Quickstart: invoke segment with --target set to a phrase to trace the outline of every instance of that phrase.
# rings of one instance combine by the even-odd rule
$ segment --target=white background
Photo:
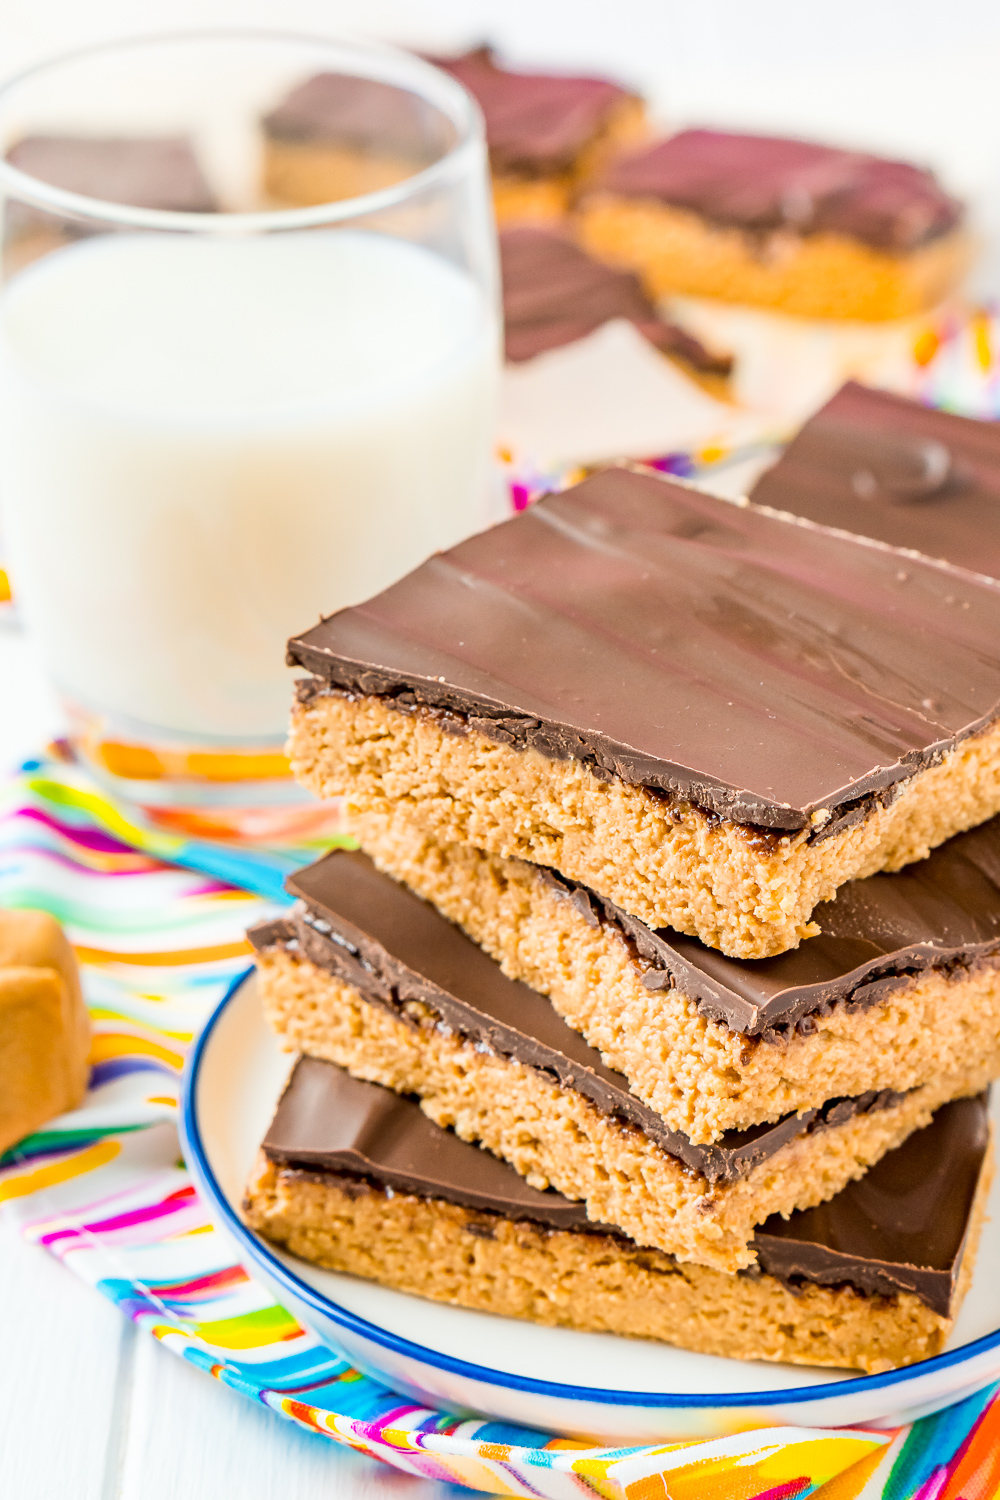
[[[936,167],[950,187],[972,198],[988,243],[1000,244],[1000,5],[990,0],[730,0],[325,0],[0,0],[0,78],[52,52],[118,35],[219,24],[364,34],[432,49],[491,40],[514,63],[593,69],[632,84],[651,98],[664,124],[724,124],[790,132],[906,155]],[[307,1500],[335,1495],[346,1500],[435,1500],[445,1488],[406,1479],[304,1433],[223,1388],[128,1326],[117,1311],[39,1251],[29,1250],[0,1229],[0,1492],[14,1500]],[[57,728],[58,718],[24,642],[0,622],[0,766],[9,765]],[[1000,289],[1000,253],[990,249],[979,272],[981,290]]]

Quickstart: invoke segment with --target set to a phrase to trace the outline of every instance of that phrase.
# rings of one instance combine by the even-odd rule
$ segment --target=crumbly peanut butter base
[[[908,253],[891,253],[836,233],[797,234],[786,230],[755,238],[737,227],[714,224],[692,211],[643,199],[630,200],[610,193],[593,193],[581,207],[577,224],[582,243],[597,257],[639,272],[653,296],[686,294],[773,308],[802,317],[879,321],[910,316],[937,304],[954,289],[969,265],[969,237],[956,230]]]
[[[512,1221],[438,1200],[387,1192],[364,1182],[279,1168],[261,1155],[248,1182],[243,1210],[250,1227],[309,1262],[441,1302],[544,1324],[658,1340],[698,1352],[740,1358],[848,1368],[877,1373],[940,1353],[953,1321],[931,1311],[913,1294],[865,1296],[847,1285],[828,1288],[804,1282],[793,1289],[767,1274],[734,1277],[700,1266],[683,1265],[662,1252],[628,1245],[613,1236],[552,1230],[524,1221]],[[981,1214],[980,1206],[965,1254],[955,1312],[971,1275]]]
[[[811,843],[807,829],[784,837],[759,838],[739,825],[714,818],[688,802],[672,801],[616,778],[601,780],[579,760],[550,760],[533,749],[515,750],[470,729],[450,733],[428,712],[403,713],[381,698],[322,693],[293,711],[289,754],[296,779],[323,799],[344,794],[349,817],[398,815],[439,844],[461,844],[551,867],[588,886],[653,927],[669,926],[737,958],[760,958],[786,951],[816,932],[811,911],[847,880],[901,867],[925,856],[945,839],[1000,812],[1000,724],[962,742],[940,762],[904,782],[888,807],[877,806],[858,823]]]
[[[753,1229],[773,1213],[785,1214],[825,1201],[930,1120],[934,1110],[949,1099],[979,1091],[986,1083],[976,1062],[962,1077],[940,1077],[893,1107],[853,1117],[846,1123],[795,1138],[739,1181],[711,1183],[669,1155],[641,1131],[604,1114],[577,1091],[563,1088],[550,1076],[460,1036],[424,1005],[408,1001],[397,1011],[363,996],[356,988],[280,946],[257,955],[266,1018],[288,1048],[337,1063],[357,1077],[418,1097],[428,1117],[509,1162],[529,1183],[543,1190],[551,1185],[571,1199],[584,1201],[590,1220],[619,1227],[639,1245],[657,1247],[679,1258],[732,1272],[754,1263]]]

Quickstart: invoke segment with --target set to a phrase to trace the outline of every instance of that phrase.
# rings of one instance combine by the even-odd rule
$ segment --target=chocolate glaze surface
[[[1000,580],[1000,424],[935,411],[902,397],[849,382],[804,426],[775,465],[761,476],[751,494],[756,503],[906,548]]]
[[[404,89],[354,75],[322,73],[304,81],[261,121],[266,136],[283,142],[348,145],[365,150],[388,150],[419,162],[430,162],[452,146],[455,132],[445,117],[420,97]]]
[[[647,989],[674,987],[697,1003],[702,1014],[746,1035],[772,1038],[796,1028],[805,1033],[815,1029],[815,1019],[841,1003],[853,1011],[876,1005],[932,968],[958,980],[983,967],[1000,968],[1000,817],[940,845],[929,857],[892,874],[884,873],[842,885],[833,899],[818,906],[813,914],[822,931],[787,953],[763,960],[733,959],[670,929],[653,930],[605,899],[551,870],[539,870],[539,877],[571,899],[587,920],[612,924],[633,946]]]
[[[302,1056],[296,1063],[262,1146],[268,1158],[281,1164],[365,1177],[399,1192],[440,1197],[511,1218],[528,1218],[555,1228],[585,1227],[588,1222],[585,1206],[551,1190],[543,1192],[531,1187],[510,1165],[428,1120],[415,1101],[376,1084],[358,1080],[331,1062]]]
[[[289,661],[317,675],[303,690],[385,695],[402,711],[438,710],[454,733],[469,727],[517,749],[533,748],[551,759],[579,759],[601,778],[617,777],[695,803],[732,821],[780,831],[809,827],[820,838],[863,816],[909,778],[1000,715],[1000,589],[980,578],[748,505],[740,507],[650,474],[614,467],[431,559],[372,600],[330,616],[289,643]]]
[[[194,212],[213,212],[218,205],[199,167],[190,143],[185,138],[96,138],[35,135],[24,137],[10,148],[5,157],[13,166],[55,187],[95,198],[142,208]]]
[[[458,80],[476,99],[484,115],[491,161],[494,171],[537,176],[566,171],[573,166],[579,153],[600,133],[614,108],[632,96],[616,84],[594,77],[518,72],[497,66],[490,48],[481,47],[458,57],[433,57],[429,60]]]
[[[502,231],[499,238],[502,276],[506,359],[515,363],[580,339],[612,318],[627,318],[661,351],[679,358],[705,373],[728,375],[732,360],[714,355],[677,325],[661,318],[634,273],[614,269],[596,260],[563,234],[535,226],[519,226]]]
[[[756,232],[839,233],[886,251],[907,252],[954,229],[963,217],[962,204],[945,193],[931,173],[908,163],[791,139],[698,130],[688,130],[616,158],[603,172],[597,189],[628,197],[649,198],[690,210],[714,222]]]
[[[422,1004],[450,1029],[493,1052],[512,1057],[555,1078],[564,1087],[577,1090],[601,1111],[637,1128],[690,1169],[712,1181],[740,1179],[798,1135],[842,1123],[854,1114],[895,1105],[903,1096],[886,1091],[852,1100],[833,1099],[820,1109],[725,1134],[715,1145],[696,1144],[668,1127],[660,1115],[630,1092],[627,1078],[604,1064],[600,1054],[562,1019],[545,996],[504,975],[498,964],[429,904],[381,872],[360,852],[336,850],[288,879],[288,888],[306,903],[305,912],[251,929],[248,935],[256,950],[286,946],[358,989],[367,998],[404,1016],[407,1002]]]
[[[987,1093],[978,1097],[954,1101],[940,1108],[929,1126],[914,1134],[826,1204],[793,1213],[787,1221],[775,1214],[759,1228],[753,1240],[762,1269],[788,1282],[800,1278],[830,1286],[847,1282],[868,1293],[912,1292],[941,1316],[949,1315],[966,1239],[973,1202],[990,1141]]]
[[[767,1220],[754,1238],[761,1270],[786,1282],[848,1283],[867,1293],[913,1292],[942,1316],[949,1313],[973,1200],[989,1141],[986,1096],[945,1105],[924,1129],[821,1207]],[[554,1191],[534,1190],[512,1167],[428,1120],[417,1104],[375,1084],[358,1081],[331,1062],[302,1057],[296,1064],[263,1143],[265,1155],[280,1166],[364,1180],[400,1192],[440,1199],[515,1220],[527,1219],[553,1229],[609,1233],[622,1241],[620,1230],[588,1222],[584,1207]]]

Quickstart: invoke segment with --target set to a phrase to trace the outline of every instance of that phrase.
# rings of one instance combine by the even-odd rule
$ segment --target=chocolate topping
[[[844,386],[802,429],[776,464],[759,479],[751,495],[755,502],[901,547],[1000,579],[1000,424],[957,416],[851,382]]]
[[[601,1111],[639,1129],[671,1155],[711,1181],[740,1179],[798,1135],[845,1121],[853,1115],[897,1104],[902,1096],[885,1091],[850,1100],[831,1099],[820,1109],[725,1134],[716,1145],[698,1145],[668,1127],[660,1115],[630,1092],[627,1078],[613,1069],[559,1015],[547,999],[523,983],[509,979],[481,949],[426,902],[383,873],[362,853],[336,850],[288,879],[289,889],[306,903],[306,910],[288,919],[253,928],[248,935],[256,950],[295,944],[307,959],[356,987],[367,998],[405,1016],[407,1003],[422,1005],[447,1027],[489,1051],[514,1058],[555,1078],[562,1086],[577,1090]]]
[[[585,1205],[570,1200],[553,1190],[543,1192],[531,1187],[510,1165],[431,1122],[415,1102],[376,1084],[357,1080],[331,1062],[305,1057],[297,1061],[262,1146],[267,1157],[281,1164],[365,1177],[396,1191],[443,1198],[508,1217],[532,1219],[555,1228],[581,1228],[588,1223]]]
[[[458,733],[466,726],[518,749],[530,747],[553,759],[579,759],[596,772],[694,802],[732,821],[780,831],[809,827],[823,837],[892,798],[892,789],[1000,715],[1000,589],[971,575],[747,505],[739,507],[650,474],[615,467],[429,560],[375,598],[331,616],[289,643],[289,661],[317,674],[305,690],[387,695],[403,711],[438,710]]]
[[[900,1291],[912,1293],[942,1316],[949,1316],[976,1190],[989,1144],[988,1094],[951,1102],[937,1112],[930,1126],[915,1133],[827,1203],[792,1214],[788,1221],[775,1214],[758,1229],[753,1242],[763,1270],[785,1281],[800,1279],[830,1286],[847,1282],[865,1292],[891,1296]]]
[[[402,88],[354,75],[326,73],[313,76],[294,89],[261,123],[266,135],[274,140],[301,143],[336,143],[364,151],[389,151],[426,165],[448,150],[454,141],[454,129],[438,110],[418,96]]]
[[[822,931],[795,949],[772,958],[752,960],[733,959],[669,929],[655,931],[600,896],[548,869],[539,873],[555,889],[563,892],[591,920],[612,924],[633,945],[647,989],[674,987],[697,1003],[703,1014],[747,1035],[775,1036],[793,1029],[812,1030],[812,1018],[825,1015],[838,1003],[857,1010],[881,1003],[891,993],[932,968],[959,977],[983,964],[1000,966],[1000,822],[998,818],[945,842],[925,859],[893,874],[881,874],[846,884],[813,914]]]
[[[496,171],[534,176],[570,170],[582,149],[602,130],[614,108],[633,95],[606,80],[589,77],[517,72],[496,66],[490,48],[482,47],[455,58],[434,57],[429,59],[456,79],[475,97],[483,113],[492,166]]]
[[[932,174],[911,164],[791,139],[690,130],[615,158],[602,175],[597,189],[628,197],[647,197],[693,211],[714,222],[761,233],[785,230],[804,234],[826,232],[842,234],[884,250],[904,253],[952,230],[962,220],[962,205],[943,191]]]
[[[989,1141],[986,1096],[945,1105],[925,1128],[821,1207],[767,1220],[754,1239],[761,1270],[787,1282],[849,1283],[867,1293],[913,1292],[942,1316],[949,1313],[975,1191]],[[430,1122],[416,1103],[374,1084],[358,1081],[332,1063],[304,1057],[297,1062],[262,1146],[267,1157],[282,1166],[368,1181],[391,1190],[440,1199],[515,1220],[527,1219],[556,1230],[586,1230],[623,1237],[611,1227],[588,1223],[584,1207],[554,1191],[536,1191],[509,1165]]]
[[[183,138],[97,138],[40,136],[25,136],[8,150],[5,158],[18,169],[50,185],[97,199],[151,209],[193,212],[213,212],[218,206],[197,162],[190,143]]]
[[[513,362],[525,361],[544,351],[566,345],[588,334],[612,318],[628,318],[654,346],[706,373],[728,375],[732,360],[714,355],[676,325],[661,318],[634,273],[614,269],[594,259],[564,235],[539,227],[519,226],[500,233],[506,358]]]

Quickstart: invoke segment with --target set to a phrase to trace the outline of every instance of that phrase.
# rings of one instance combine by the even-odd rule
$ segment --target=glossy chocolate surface
[[[402,711],[441,710],[445,726],[460,734],[467,726],[516,749],[533,748],[552,759],[579,759],[597,773],[687,799],[732,821],[779,831],[810,827],[819,838],[863,816],[894,787],[1000,716],[1000,590],[981,579],[749,505],[737,506],[647,473],[615,467],[425,562],[374,599],[332,615],[289,643],[289,661],[317,675],[301,689],[385,695]]]
[[[518,226],[501,232],[499,238],[502,276],[506,360],[517,363],[584,337],[610,319],[628,318],[654,346],[706,373],[728,375],[732,360],[712,354],[699,342],[676,325],[660,317],[636,275],[610,267],[592,257],[563,234],[533,226]]]
[[[630,96],[627,91],[608,81],[592,77],[520,72],[496,66],[491,49],[482,47],[458,57],[432,57],[431,61],[458,80],[476,98],[484,117],[491,162],[495,171],[535,176],[570,170],[580,152],[600,133],[613,110]]]
[[[986,1096],[945,1105],[931,1123],[826,1204],[766,1221],[754,1239],[761,1270],[788,1282],[848,1283],[868,1293],[913,1292],[936,1311],[948,1315],[976,1188],[988,1145]],[[297,1062],[262,1146],[267,1156],[281,1166],[364,1180],[395,1191],[440,1199],[515,1220],[526,1219],[559,1230],[620,1231],[588,1222],[584,1207],[554,1191],[534,1190],[512,1167],[428,1120],[417,1104],[375,1084],[358,1081],[330,1062],[304,1057]]]
[[[185,138],[100,138],[49,136],[27,136],[9,148],[6,159],[15,167],[48,184],[89,197],[130,206],[173,211],[212,212],[218,207],[189,143]]]
[[[731,958],[668,928],[655,931],[601,897],[551,870],[540,876],[572,901],[588,921],[612,924],[633,946],[647,989],[674,987],[697,1003],[703,1014],[747,1035],[785,1034],[794,1026],[807,1035],[834,1004],[858,1011],[879,1003],[923,973],[935,968],[958,982],[984,965],[1000,970],[1000,818],[996,818],[939,846],[929,857],[892,874],[884,873],[842,885],[833,899],[817,907],[813,915],[822,932],[794,949],[772,958],[751,961]]]
[[[941,1107],[928,1127],[914,1134],[831,1200],[812,1209],[794,1212],[787,1221],[775,1214],[758,1229],[754,1239],[762,1269],[788,1282],[798,1279],[832,1285],[847,1282],[868,1293],[912,1292],[943,1317],[949,1315],[978,1182],[989,1146],[988,1094],[956,1101]]]
[[[903,162],[791,139],[698,130],[686,131],[616,158],[599,178],[598,189],[631,198],[650,198],[692,211],[714,222],[761,233],[785,230],[801,233],[830,232],[845,235],[883,250],[904,252],[952,230],[962,220],[962,204],[945,193],[930,172]]]
[[[358,1080],[331,1062],[302,1056],[296,1064],[263,1143],[265,1155],[281,1164],[365,1177],[399,1192],[440,1197],[511,1218],[529,1218],[556,1228],[582,1227],[588,1223],[585,1206],[551,1190],[543,1192],[531,1187],[513,1168],[488,1152],[433,1124],[414,1101],[377,1084]]]
[[[292,945],[306,958],[357,988],[365,997],[402,1015],[406,1001],[421,1002],[452,1030],[486,1048],[540,1070],[583,1095],[601,1111],[638,1128],[670,1154],[710,1180],[739,1180],[798,1135],[843,1122],[854,1114],[891,1106],[902,1097],[888,1092],[829,1102],[820,1109],[726,1134],[714,1145],[700,1145],[668,1127],[660,1115],[630,1092],[628,1081],[560,1017],[546,997],[503,974],[501,967],[431,905],[383,873],[361,852],[336,850],[288,879],[288,888],[306,903],[305,912],[249,930],[255,949]]]
[[[849,382],[804,426],[775,465],[759,479],[750,496],[756,502],[827,525],[870,537],[1000,579],[1000,424],[932,410],[905,398]]]

